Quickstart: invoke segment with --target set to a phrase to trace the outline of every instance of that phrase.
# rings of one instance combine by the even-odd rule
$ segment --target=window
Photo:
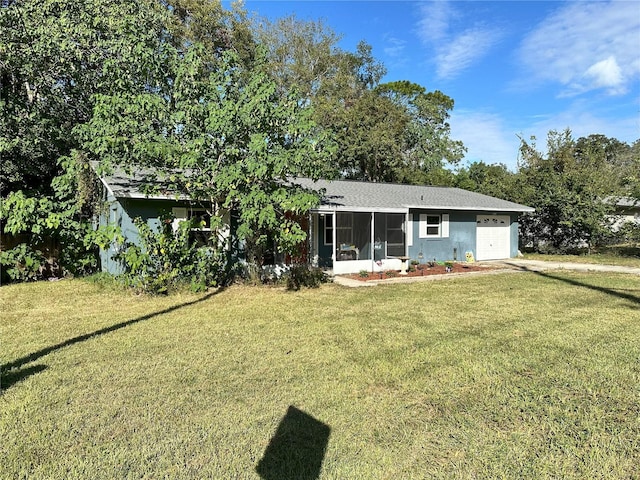
[[[328,214],[324,216],[324,245],[333,245],[333,215]]]
[[[420,214],[419,227],[419,238],[441,238],[448,237],[449,233],[449,215],[447,214],[438,215],[434,214]]]
[[[204,208],[196,208],[174,207],[173,212],[175,219],[172,226],[175,232],[178,230],[180,222],[187,220],[194,222],[195,227],[190,230],[189,237],[189,242],[192,246],[194,244],[199,247],[208,245],[210,243],[211,231],[211,216]]]
[[[212,234],[211,229],[211,215],[204,209],[190,209],[189,208],[187,218],[194,223],[194,228],[191,229],[189,236],[189,243],[192,245],[196,245],[199,247],[206,246],[210,243],[210,239]]]

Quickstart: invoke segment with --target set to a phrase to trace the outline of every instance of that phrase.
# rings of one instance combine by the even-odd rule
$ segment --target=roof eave
[[[484,212],[488,211],[497,212],[529,213],[535,212],[534,208],[525,206],[519,207],[507,207],[507,208],[498,206],[488,207],[482,207],[478,206],[474,207],[464,206],[436,205],[408,205],[407,209],[449,210],[456,211],[480,211]]]

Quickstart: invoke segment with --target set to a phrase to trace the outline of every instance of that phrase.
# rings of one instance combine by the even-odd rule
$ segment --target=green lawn
[[[601,247],[599,251],[594,251],[590,254],[576,255],[545,254],[527,253],[524,255],[524,259],[549,261],[570,262],[593,264],[597,264],[616,265],[640,268],[640,246],[626,245],[628,246],[621,246]]]
[[[0,360],[4,393],[0,397],[0,478],[56,479],[173,478],[343,479],[482,478],[640,478],[640,278],[630,275],[561,273],[511,273],[356,289],[328,285],[319,289],[288,292],[281,289],[236,286],[215,294],[149,298],[78,279],[0,287]]]

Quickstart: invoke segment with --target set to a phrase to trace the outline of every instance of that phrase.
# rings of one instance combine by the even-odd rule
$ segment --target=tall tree
[[[315,126],[310,108],[301,104],[294,95],[283,99],[278,95],[277,86],[268,76],[260,61],[248,71],[234,52],[225,52],[217,61],[216,68],[203,75],[208,69],[208,60],[205,47],[195,45],[189,48],[186,54],[175,58],[175,74],[163,92],[148,91],[137,95],[100,96],[92,119],[84,130],[87,148],[99,159],[111,165],[121,165],[125,162],[145,167],[152,167],[158,178],[176,192],[201,201],[212,217],[211,229],[215,232],[224,228],[222,223],[223,211],[235,211],[239,214],[236,235],[247,244],[250,263],[258,263],[269,238],[275,239],[281,251],[290,252],[307,236],[295,217],[304,214],[319,201],[317,193],[288,185],[289,178],[304,175],[315,179],[321,175],[326,156],[331,154],[331,142]],[[223,248],[214,241],[212,247]]]
[[[373,57],[371,46],[361,41],[355,52],[346,52],[338,47],[340,37],[321,22],[303,22],[292,16],[277,22],[264,21],[259,25],[257,37],[268,45],[272,74],[282,91],[297,89],[302,99],[314,105],[317,124],[337,135],[338,149],[332,163],[337,175],[361,180],[418,183],[441,180],[447,175],[442,175],[445,166],[456,165],[464,153],[464,145],[451,139],[448,121],[449,112],[453,107],[453,100],[439,91],[428,92],[421,86],[405,81],[379,84],[386,73],[385,67]]]
[[[466,149],[461,142],[450,138],[449,111],[453,109],[454,100],[439,91],[429,92],[422,86],[406,81],[382,84],[376,87],[376,92],[385,97],[392,99],[397,106],[401,107],[408,117],[407,127],[401,137],[397,138],[401,145],[402,154],[395,172],[395,180],[408,183],[450,184],[451,176],[442,171],[447,167],[456,166],[463,156]]]
[[[600,134],[595,134],[579,138],[576,142],[576,152],[577,160],[583,164],[598,162],[599,167],[610,172],[609,180],[618,187],[622,196],[633,196],[637,198],[640,191],[640,139],[631,145],[620,141],[614,138],[610,138]]]
[[[163,68],[158,62],[156,53],[162,47],[160,31],[164,28],[167,12],[154,1],[95,0],[79,2],[68,0],[16,0],[3,3],[0,9],[0,135],[0,154],[2,161],[0,176],[0,194],[5,197],[10,191],[23,190],[34,193],[52,193],[51,180],[62,171],[58,160],[80,145],[72,132],[74,126],[87,121],[92,113],[94,94],[130,89],[144,81],[151,87]]]
[[[160,3],[150,0],[131,2],[119,0],[89,0],[81,2],[66,0],[15,0],[0,3],[0,157],[1,235],[10,234],[24,242],[11,249],[0,252],[3,274],[10,272],[14,279],[34,278],[42,275],[48,262],[50,274],[85,273],[96,266],[94,251],[96,238],[86,220],[92,211],[86,201],[91,197],[89,184],[83,180],[87,169],[74,128],[92,118],[95,93],[109,94],[141,88],[155,89],[166,68],[159,60],[169,14]],[[57,264],[47,258],[57,256]]]
[[[516,196],[517,180],[517,175],[509,170],[504,164],[487,164],[481,161],[471,163],[468,168],[461,168],[456,175],[456,186],[472,191],[508,200],[514,200]]]
[[[521,160],[519,173],[520,197],[516,200],[536,208],[536,213],[525,215],[522,221],[522,233],[524,242],[538,248],[545,248],[560,251],[569,251],[583,245],[592,246],[604,235],[609,232],[607,226],[615,205],[605,200],[617,192],[616,182],[612,180],[610,168],[596,152],[579,148],[570,131],[566,130],[562,132],[550,131],[548,135],[546,155],[536,149],[535,139],[530,142],[521,140]]]

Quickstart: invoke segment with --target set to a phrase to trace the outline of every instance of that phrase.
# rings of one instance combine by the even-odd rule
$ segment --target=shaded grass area
[[[632,478],[640,476],[640,288],[637,276],[555,272],[547,274],[510,273],[437,282],[378,286],[372,289],[345,289],[335,285],[297,292],[265,288],[234,287],[210,296],[183,295],[161,298],[138,297],[79,280],[1,287],[0,292],[1,366],[3,394],[0,398],[0,478],[472,478]]]
[[[524,253],[524,259],[534,260],[585,263],[626,266],[640,268],[640,246],[630,245],[622,245],[620,246],[604,246],[591,252],[580,255],[541,254],[533,253]]]

